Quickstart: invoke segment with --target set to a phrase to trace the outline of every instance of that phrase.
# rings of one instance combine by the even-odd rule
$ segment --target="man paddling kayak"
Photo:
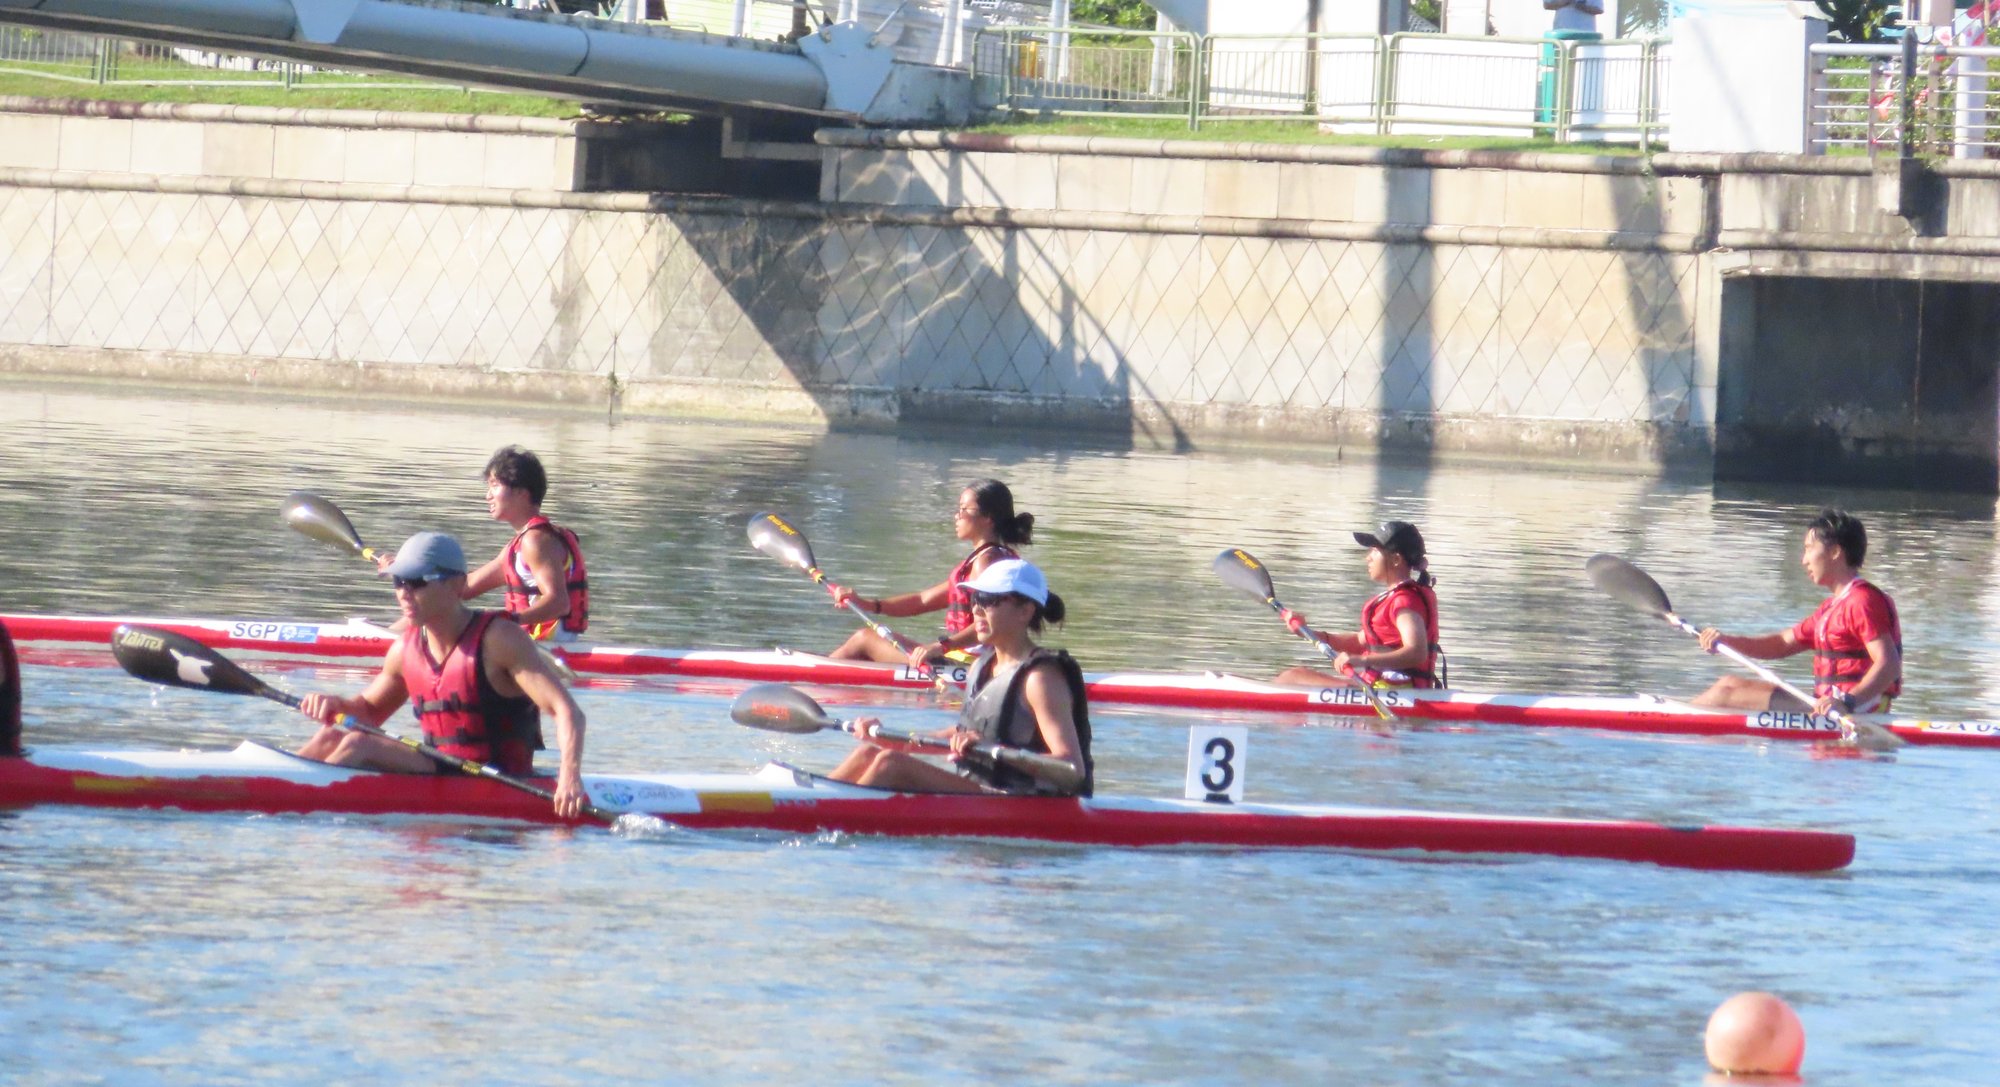
[[[0,624],[0,757],[18,757],[23,753],[20,744],[22,727],[21,712],[23,699],[18,660],[11,636],[4,624]]]
[[[958,726],[935,734],[950,740],[957,771],[872,743],[863,743],[828,776],[836,780],[894,790],[955,793],[997,792],[1022,795],[1089,796],[1095,787],[1087,704],[1081,668],[1066,652],[1040,648],[1031,638],[1049,622],[1062,622],[1066,610],[1061,598],[1049,591],[1042,571],[1024,560],[1008,559],[991,564],[976,578],[957,584],[969,597],[975,639],[992,650],[973,663]],[[1046,757],[998,763],[974,750],[984,743]],[[880,722],[865,718],[856,725],[869,728]]]
[[[296,754],[343,766],[413,773],[460,772],[397,742],[335,726],[342,713],[378,727],[407,701],[411,703],[426,742],[450,755],[479,762],[516,777],[533,773],[533,753],[543,747],[540,716],[555,718],[561,755],[554,802],[558,816],[578,816],[585,802],[580,776],[585,716],[523,630],[498,612],[477,612],[465,605],[466,564],[461,546],[451,535],[424,531],[409,538],[387,567],[407,629],[385,655],[381,672],[354,698],[312,693],[303,699],[302,712],[326,724]]]
[[[1292,667],[1275,678],[1277,683],[1320,686],[1356,681],[1379,687],[1441,688],[1438,607],[1423,538],[1415,525],[1401,521],[1389,521],[1377,533],[1353,532],[1355,542],[1366,549],[1366,566],[1370,579],[1386,587],[1363,605],[1358,633],[1314,632],[1336,652],[1333,662],[1337,675],[1305,667]],[[1283,617],[1296,634],[1306,629],[1305,616],[1287,608]]]
[[[1901,693],[1902,643],[1898,613],[1890,597],[1859,576],[1868,546],[1863,522],[1843,511],[1824,508],[1807,526],[1800,562],[1809,578],[1830,593],[1812,614],[1786,631],[1754,636],[1727,635],[1712,627],[1699,632],[1704,650],[1724,645],[1752,658],[1777,659],[1812,650],[1815,705],[1808,707],[1764,680],[1726,675],[1692,701],[1698,706],[1803,711],[1824,715],[1830,708],[1855,713],[1887,711],[1890,699]]]
[[[837,608],[845,608],[852,599],[864,610],[889,617],[918,615],[942,609],[946,612],[943,637],[906,653],[871,629],[858,630],[829,655],[837,659],[904,662],[918,667],[953,650],[965,649],[974,644],[971,606],[962,585],[999,561],[1020,559],[1015,547],[1031,543],[1034,516],[1030,513],[1016,513],[1010,489],[999,480],[985,479],[973,482],[960,493],[954,519],[956,538],[973,543],[973,549],[945,581],[921,591],[874,599],[860,597],[847,587],[831,583],[826,586]]]

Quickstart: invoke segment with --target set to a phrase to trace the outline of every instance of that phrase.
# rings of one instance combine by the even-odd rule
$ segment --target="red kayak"
[[[1774,740],[1835,740],[1842,734],[1833,719],[1795,712],[1713,710],[1651,697],[1490,694],[1435,690],[1385,690],[1380,695],[1398,717],[1421,721],[1578,728],[1690,736],[1749,736]],[[359,620],[331,624],[246,620],[0,615],[16,641],[25,645],[107,647],[111,633],[120,623],[156,627],[183,634],[209,647],[302,662],[376,660],[384,654],[394,637],[381,627]],[[550,648],[581,676],[628,677],[664,676],[922,691],[935,687],[938,676],[901,665],[846,661],[790,650],[689,650],[558,645]],[[1374,710],[1358,689],[1342,686],[1312,688],[1281,685],[1212,673],[1095,673],[1085,676],[1092,703],[1373,718]],[[1864,717],[1911,743],[2000,749],[2000,722],[1928,720],[1898,717]],[[943,679],[963,683],[964,665],[946,666]]]
[[[1643,862],[1684,868],[1802,873],[1833,871],[1852,862],[1853,836],[1816,831],[1517,816],[1295,804],[1220,804],[1173,798],[1056,798],[899,794],[841,784],[776,763],[757,774],[586,774],[589,799],[605,812],[646,814],[689,828],[1033,841],[1097,846],[1347,850],[1415,857],[1537,855]],[[547,801],[481,778],[390,774],[332,767],[247,741],[232,751],[182,752],[40,748],[25,758],[0,759],[0,807],[53,804],[211,812],[320,813],[534,823],[558,823]]]

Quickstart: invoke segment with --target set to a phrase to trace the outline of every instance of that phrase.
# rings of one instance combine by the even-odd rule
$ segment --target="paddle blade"
[[[364,552],[364,545],[357,532],[345,514],[330,501],[307,492],[300,491],[289,494],[281,508],[284,519],[293,529],[310,538],[342,548],[360,556]]]
[[[749,540],[756,549],[763,553],[802,570],[811,571],[817,566],[809,543],[801,533],[777,514],[765,512],[753,516],[747,526]]]
[[[798,734],[805,734],[841,727],[839,722],[827,716],[824,710],[809,696],[788,684],[758,684],[743,691],[731,705],[730,714],[735,723],[768,731]]]
[[[111,639],[112,652],[122,667],[137,678],[163,685],[283,699],[277,692],[213,650],[183,635],[158,628],[122,624],[114,630]]]
[[[1274,586],[1264,566],[1251,554],[1241,549],[1227,549],[1218,554],[1212,563],[1212,569],[1221,580],[1232,587],[1266,601],[1273,599],[1275,595]]]
[[[1590,558],[1585,565],[1586,573],[1595,586],[1605,593],[1637,610],[1661,617],[1671,615],[1673,610],[1666,593],[1649,575],[1631,563],[1616,556],[1600,553]]]

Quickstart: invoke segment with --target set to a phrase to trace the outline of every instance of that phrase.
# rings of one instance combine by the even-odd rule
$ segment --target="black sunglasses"
[[[397,576],[392,578],[393,587],[397,590],[403,590],[418,591],[423,589],[435,579],[419,578],[408,578]]]
[[[973,607],[990,608],[1004,601],[1012,599],[1028,599],[1017,593],[993,593],[981,591],[968,591],[969,604]]]

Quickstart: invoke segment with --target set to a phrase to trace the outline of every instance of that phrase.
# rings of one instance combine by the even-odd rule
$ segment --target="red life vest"
[[[1366,641],[1366,651],[1373,653],[1393,651],[1403,647],[1403,636],[1395,621],[1397,614],[1414,608],[1423,618],[1428,650],[1426,662],[1421,668],[1391,670],[1409,678],[1411,687],[1430,689],[1441,686],[1436,667],[1440,652],[1437,604],[1433,590],[1414,581],[1406,580],[1379,593],[1364,605],[1361,618],[1361,631]],[[1380,669],[1361,669],[1362,678],[1370,683],[1381,681],[1385,675]]]
[[[577,536],[570,529],[555,524],[545,516],[537,515],[525,524],[507,546],[502,561],[506,610],[517,615],[529,607],[545,590],[527,580],[533,575],[522,564],[519,556],[522,540],[528,532],[543,528],[553,531],[569,554],[565,564],[565,585],[569,594],[569,610],[559,623],[562,630],[580,634],[588,628],[588,587],[585,563]],[[558,623],[546,622],[537,624],[528,630],[532,637],[542,641],[553,634]]]
[[[1899,617],[1892,600],[1879,589],[1858,576],[1822,602],[1814,613],[1792,630],[1796,640],[1814,650],[1813,670],[1816,696],[1849,691],[1864,677],[1874,662],[1865,645],[1870,640],[1886,637],[1901,654],[1902,646]],[[1878,696],[1889,699],[1901,693],[1900,677]]]
[[[449,755],[484,763],[512,776],[532,773],[533,753],[543,748],[538,707],[526,696],[506,697],[496,690],[483,668],[483,637],[498,613],[476,612],[457,643],[448,650],[442,662],[432,662],[421,627],[413,626],[404,632],[400,645],[403,677],[425,741]]]
[[[998,543],[983,543],[976,548],[954,569],[947,582],[948,587],[944,631],[948,637],[970,627],[972,622],[970,595],[959,587],[959,583],[971,579],[974,562],[985,552],[994,552],[994,561],[1021,557],[1010,546]]]

